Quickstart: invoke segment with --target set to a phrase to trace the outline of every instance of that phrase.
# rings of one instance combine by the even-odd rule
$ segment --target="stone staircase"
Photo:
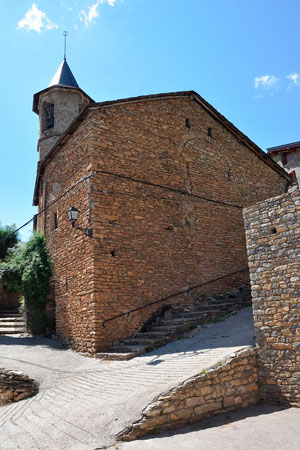
[[[17,311],[16,310],[12,310],[10,311],[0,311],[0,335],[11,334],[17,334],[24,333],[25,331],[25,321],[24,316]]]
[[[108,360],[128,360],[166,344],[172,340],[180,339],[184,333],[190,332],[200,326],[210,322],[216,322],[221,320],[228,315],[242,308],[251,304],[251,290],[249,284],[245,284],[229,292],[212,297],[207,297],[202,295],[195,300],[194,305],[186,308],[182,311],[175,311],[170,307],[166,307],[162,314],[151,321],[133,336],[116,342],[108,348],[106,352],[98,353],[95,357]]]

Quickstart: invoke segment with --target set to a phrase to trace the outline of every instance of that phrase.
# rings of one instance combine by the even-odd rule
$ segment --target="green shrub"
[[[0,221],[0,261],[3,261],[6,257],[8,253],[9,249],[15,247],[18,242],[18,233],[15,233],[15,229],[16,229],[15,225],[12,225],[2,226]]]
[[[33,333],[39,333],[44,331],[47,327],[47,323],[45,310],[47,295],[49,291],[49,281],[53,271],[51,262],[45,239],[43,235],[35,232],[32,237],[26,244],[24,248],[12,250],[4,263],[0,264],[0,275],[3,285],[8,289],[17,291],[25,299],[25,309],[27,317],[28,326]]]

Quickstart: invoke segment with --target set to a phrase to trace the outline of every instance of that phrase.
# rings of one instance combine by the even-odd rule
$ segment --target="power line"
[[[5,240],[14,235],[19,231],[30,223],[34,220],[35,216],[34,216],[24,224],[17,229],[5,236],[0,239],[0,243]]]
[[[182,195],[189,196],[196,199],[226,206],[234,208],[242,209],[243,206],[230,203],[219,200],[212,199],[185,191],[183,190],[170,187],[147,181],[108,171],[102,170],[97,170],[86,176],[82,178],[74,184],[62,194],[59,196],[24,224],[14,231],[6,236],[0,239],[0,243],[5,240],[12,236],[33,221],[40,215],[46,211],[77,186],[88,179],[99,173],[100,174],[108,175],[127,180],[136,183],[144,184],[145,185],[158,188],[172,192],[178,193]],[[162,197],[154,197],[157,198],[167,200],[172,200]],[[106,192],[113,194],[114,192]],[[116,192],[116,194],[122,194]]]
[[[20,230],[26,226],[33,221],[40,215],[46,211],[57,202],[66,195],[72,190],[80,184],[88,179],[94,175],[95,175],[95,171],[93,173],[82,178],[73,185],[62,194],[54,200],[48,205],[39,212],[36,214],[29,220],[24,224],[6,236],[0,239],[0,243],[5,240],[17,233]]]
[[[98,170],[94,172],[113,176],[131,181],[137,183],[139,183],[153,187],[156,187],[173,192],[180,193],[180,194],[190,196],[205,201],[223,205],[240,209],[244,208],[243,207],[243,206],[230,203],[219,200],[216,200],[212,199],[196,194],[190,193],[186,191],[179,189],[174,188],[139,179],[134,178],[120,174],[117,174],[113,172],[102,170]]]

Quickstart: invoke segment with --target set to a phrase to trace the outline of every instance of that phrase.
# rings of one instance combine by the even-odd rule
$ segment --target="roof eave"
[[[300,141],[298,141],[296,142],[290,143],[282,145],[269,148],[267,148],[268,154],[274,154],[279,153],[284,151],[300,149]]]
[[[58,148],[63,145],[66,139],[73,134],[79,123],[83,121],[88,109],[93,108],[102,108],[130,102],[130,103],[170,97],[176,97],[191,96],[213,117],[223,126],[234,135],[239,142],[243,143],[246,147],[257,155],[261,160],[289,182],[290,182],[290,177],[288,173],[275,162],[275,161],[244,134],[239,130],[219,112],[196,92],[192,90],[190,91],[184,91],[168,93],[155,94],[116,100],[96,103],[93,99],[74,120],[62,136],[48,154],[45,160],[41,163],[40,168],[42,170],[49,158],[56,150]],[[47,91],[48,88],[43,91],[41,91],[37,94]]]
[[[50,86],[34,94],[33,99],[33,105],[32,110],[37,114],[39,114],[38,106],[39,102],[39,99],[40,95],[57,88],[61,88],[65,89],[74,90],[79,92],[85,96],[89,101],[91,103],[95,103],[95,101],[87,94],[80,88],[78,88],[71,86],[59,84],[51,86]]]

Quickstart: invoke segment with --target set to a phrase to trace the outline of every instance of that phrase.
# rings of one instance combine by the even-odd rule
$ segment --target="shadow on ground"
[[[180,429],[170,431],[162,433],[163,434],[150,435],[139,440],[142,441],[146,441],[154,438],[163,438],[167,436],[171,436],[182,435],[197,431],[206,430],[212,428],[225,427],[236,422],[242,421],[248,418],[257,417],[276,413],[290,409],[290,407],[281,405],[267,404],[259,403],[259,404],[246,408],[241,409],[228,413],[219,415],[203,421],[186,426]]]
[[[40,336],[32,336],[34,337],[25,336],[23,337],[19,335],[0,335],[0,345],[29,346],[41,346],[59,350],[66,350],[60,343],[52,339],[45,338]]]

